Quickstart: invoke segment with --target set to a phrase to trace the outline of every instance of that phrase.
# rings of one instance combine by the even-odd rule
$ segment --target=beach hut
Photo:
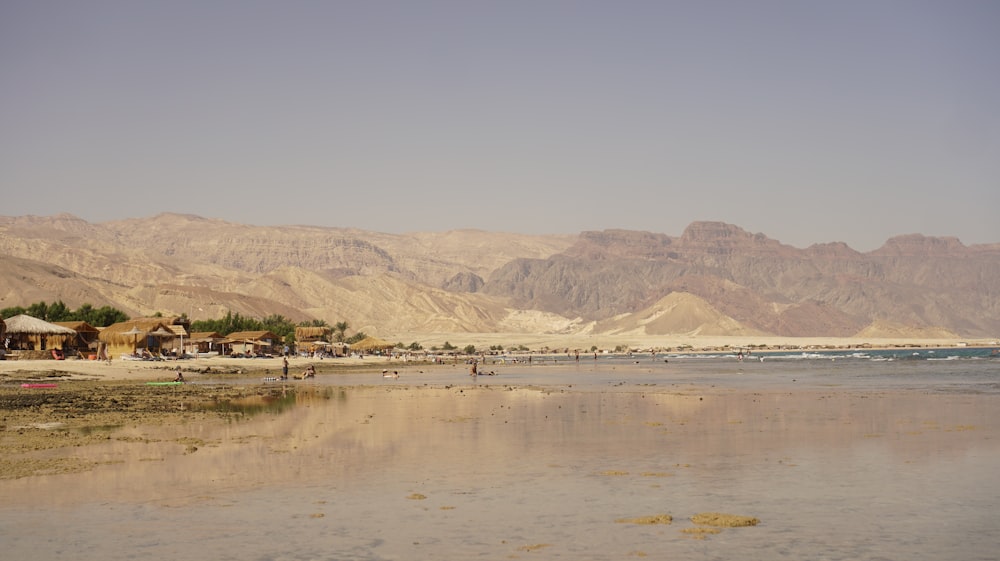
[[[69,328],[58,325],[30,316],[22,314],[5,319],[6,333],[5,343],[9,350],[39,351],[57,349],[61,350],[67,341],[76,337],[76,332]]]
[[[182,350],[186,353],[204,356],[215,354],[219,354],[220,344],[227,339],[218,332],[191,332],[187,340],[187,346]]]
[[[69,328],[76,332],[77,336],[73,339],[67,340],[66,347],[71,347],[82,353],[88,354],[92,351],[96,353],[99,343],[98,338],[100,330],[85,321],[72,321],[68,322],[53,322],[54,324]]]
[[[333,330],[327,326],[299,326],[295,328],[295,340],[297,345],[321,342],[329,342]]]
[[[140,349],[147,350],[151,348],[159,348],[160,339],[150,334],[159,330],[170,331],[163,318],[138,318],[132,320],[116,323],[102,330],[98,337],[99,341],[106,344],[109,356],[120,356],[124,358],[135,358]]]
[[[331,345],[330,341],[333,330],[327,326],[297,326],[294,333],[296,349],[300,352],[313,353],[327,353],[336,354],[331,349]]]
[[[251,355],[255,355],[268,354],[273,352],[274,346],[280,342],[280,337],[269,331],[243,331],[229,334],[223,344],[228,345],[232,354]]]
[[[162,326],[147,334],[147,339],[150,344],[151,352],[155,355],[175,354],[176,347],[168,351],[170,347],[167,342],[178,338],[178,335],[165,326]]]
[[[350,349],[354,352],[363,354],[366,353],[372,353],[386,351],[394,347],[394,344],[372,336],[370,336],[350,345]]]

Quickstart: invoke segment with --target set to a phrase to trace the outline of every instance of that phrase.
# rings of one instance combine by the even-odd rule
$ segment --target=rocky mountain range
[[[195,319],[219,317],[229,311],[256,317],[278,314],[296,320],[348,321],[353,328],[390,337],[396,333],[550,333],[816,336],[995,337],[1000,331],[1000,244],[964,246],[958,239],[907,235],[891,238],[879,249],[863,254],[837,242],[799,249],[725,223],[694,222],[677,237],[659,233],[613,230],[562,236],[527,235],[466,230],[431,233],[388,234],[351,229],[307,226],[252,226],[189,215],[163,214],[148,218],[96,223],[66,215],[0,217],[0,308],[61,300],[72,308],[85,303],[114,306],[132,315],[185,314]]]

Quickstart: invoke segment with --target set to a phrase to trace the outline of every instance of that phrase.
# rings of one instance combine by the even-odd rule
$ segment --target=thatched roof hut
[[[102,330],[98,337],[100,341],[108,345],[110,355],[134,353],[138,348],[158,350],[163,348],[164,341],[177,335],[171,330],[171,326],[162,318],[138,318],[114,324]]]
[[[145,347],[148,334],[161,329],[169,331],[169,327],[162,318],[138,318],[111,325],[102,330],[99,335],[99,340],[113,346],[132,345],[134,341],[137,347]]]
[[[300,344],[305,343],[310,343],[320,341],[329,341],[329,337],[332,333],[332,329],[327,326],[299,326],[295,328],[295,341]]]
[[[96,347],[100,330],[85,321],[70,321],[68,322],[53,322],[54,324],[69,328],[76,332],[77,336],[72,341],[71,345],[80,349]]]
[[[281,337],[269,331],[243,331],[229,334],[223,344],[228,344],[232,350],[245,353],[267,352],[276,344],[280,343]]]
[[[6,331],[6,336],[11,338],[11,348],[37,350],[56,348],[61,348],[68,339],[76,338],[76,334],[74,330],[23,314],[5,319]]]
[[[230,333],[227,337],[227,341],[237,342],[246,341],[263,342],[267,341],[271,344],[280,340],[280,337],[272,332],[264,330],[259,331],[245,331]]]
[[[220,333],[212,331],[214,332],[191,332],[188,339],[193,343],[215,343],[226,339]]]
[[[72,329],[65,327],[23,314],[5,319],[7,335],[19,334],[38,335],[70,335],[76,333]]]
[[[74,330],[79,334],[88,333],[98,334],[100,330],[85,321],[70,321],[66,322],[52,322],[56,325],[59,325]]]
[[[160,323],[168,330],[179,337],[188,337],[188,329],[190,322],[187,318],[176,316],[170,316],[168,317],[152,317],[134,318],[128,321],[143,323],[149,322],[156,323]]]
[[[191,352],[202,353],[217,352],[217,346],[227,339],[218,332],[191,332],[188,337],[184,342],[183,352]]]
[[[351,351],[366,352],[370,352],[380,350],[384,350],[393,348],[394,344],[372,336],[370,336],[350,345]]]

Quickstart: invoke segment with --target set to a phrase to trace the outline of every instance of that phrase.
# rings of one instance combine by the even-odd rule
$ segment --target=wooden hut
[[[295,328],[295,338],[296,344],[304,344],[320,342],[329,342],[332,329],[326,326],[300,326]]]
[[[8,350],[40,351],[47,350],[62,350],[66,344],[67,340],[73,340],[76,336],[76,332],[69,328],[55,324],[24,314],[5,319],[6,333],[9,343],[5,340]]]
[[[100,344],[98,338],[100,330],[85,321],[71,321],[69,322],[53,322],[54,324],[69,328],[76,332],[77,336],[73,339],[67,340],[65,348],[72,348],[82,354],[96,353],[97,349]]]
[[[125,359],[134,358],[141,351],[157,350],[162,346],[163,338],[153,334],[159,332],[171,332],[169,327],[162,318],[139,318],[117,323],[107,327],[100,332],[98,339],[107,345],[108,357],[120,356]]]
[[[188,354],[193,354],[205,356],[213,354],[221,354],[220,347],[222,342],[226,341],[226,338],[217,332],[191,332],[188,337],[184,352]]]
[[[299,326],[295,328],[295,341],[296,349],[301,353],[332,353],[330,339],[333,331],[330,327],[324,326]]]
[[[269,331],[243,331],[229,334],[223,343],[228,346],[230,350],[230,354],[237,354],[247,356],[254,356],[273,353],[275,345],[280,344],[281,337]]]

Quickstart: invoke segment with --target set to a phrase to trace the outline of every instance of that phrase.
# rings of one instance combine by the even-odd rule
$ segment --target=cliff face
[[[617,230],[583,232],[578,236],[532,236],[472,231],[396,235],[347,229],[300,226],[272,227],[248,226],[195,216],[166,214],[149,218],[92,224],[69,215],[46,217],[0,217],[0,308],[61,299],[71,307],[86,303],[115,306],[131,314],[186,313],[193,318],[216,317],[230,310],[258,317],[278,313],[297,321],[318,318],[332,323],[344,320],[369,332],[474,331],[527,330],[561,332],[572,329],[626,333],[771,334],[789,336],[848,336],[888,327],[972,336],[994,336],[1000,332],[1000,244],[965,246],[956,238],[932,238],[916,234],[894,237],[878,250],[862,254],[837,241],[799,249],[722,222],[694,222],[677,237],[658,233]]]
[[[678,238],[642,232],[613,231],[584,233],[579,242],[561,254],[542,260],[520,259],[491,274],[482,292],[512,298],[518,305],[597,321],[643,308],[672,292],[693,294],[748,329],[787,336],[850,336],[879,320],[922,328],[933,327],[964,334],[988,334],[1000,331],[1000,252],[996,246],[965,247],[955,238],[931,238],[915,235],[891,238],[882,249],[863,255],[838,242],[800,250],[728,224],[695,222]]]

